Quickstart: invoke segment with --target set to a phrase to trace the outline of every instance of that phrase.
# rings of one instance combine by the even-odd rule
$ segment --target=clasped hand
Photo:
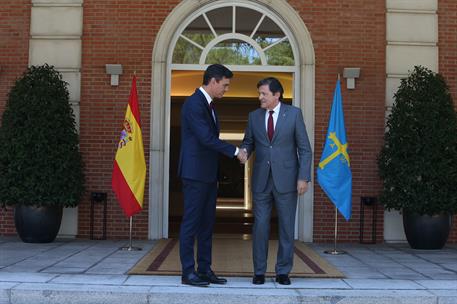
[[[244,148],[239,148],[239,151],[237,157],[241,164],[245,164],[248,158],[248,154],[246,149]]]

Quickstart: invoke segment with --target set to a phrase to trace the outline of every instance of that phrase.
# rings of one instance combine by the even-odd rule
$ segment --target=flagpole
[[[342,250],[338,250],[336,249],[337,239],[338,221],[338,211],[336,205],[335,208],[335,223],[334,242],[334,246],[333,250],[325,250],[324,253],[333,255],[346,254],[346,251]]]
[[[133,247],[132,244],[132,234],[133,218],[134,217],[130,216],[130,220],[129,235],[129,246],[125,246],[121,247],[121,250],[134,251],[139,251],[143,249],[139,247]]]

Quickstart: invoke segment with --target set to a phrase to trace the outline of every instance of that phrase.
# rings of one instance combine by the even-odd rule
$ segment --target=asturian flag
[[[142,210],[143,203],[146,173],[146,165],[145,161],[143,143],[140,120],[140,116],[135,75],[132,80],[132,84],[126,113],[114,162],[112,177],[112,188],[115,193],[120,204],[126,216],[129,217],[137,213]]]
[[[321,187],[346,220],[350,220],[351,214],[352,204],[351,200],[352,196],[352,175],[350,167],[350,160],[348,152],[348,144],[346,138],[340,83],[339,78],[336,85],[328,128],[324,149],[321,157],[317,171],[317,179]]]

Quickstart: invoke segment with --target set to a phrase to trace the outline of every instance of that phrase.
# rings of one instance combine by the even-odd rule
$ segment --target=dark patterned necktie
[[[216,116],[215,111],[215,107],[214,102],[210,102],[209,107],[210,105],[211,113],[211,114],[213,118],[214,122],[216,122],[216,118],[215,114]]]
[[[273,115],[274,111],[270,110],[272,111],[269,111],[269,116],[267,125],[267,129],[268,137],[271,142],[274,134],[274,128]]]

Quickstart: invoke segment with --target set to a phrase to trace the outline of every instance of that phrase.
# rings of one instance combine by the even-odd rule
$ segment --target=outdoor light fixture
[[[346,78],[347,88],[348,89],[355,89],[355,78],[358,78],[360,74],[360,68],[344,68],[343,73],[343,77]]]
[[[123,71],[122,66],[121,64],[107,64],[105,65],[106,69],[106,73],[111,75],[111,86],[118,86],[119,84],[119,75],[121,75]]]

